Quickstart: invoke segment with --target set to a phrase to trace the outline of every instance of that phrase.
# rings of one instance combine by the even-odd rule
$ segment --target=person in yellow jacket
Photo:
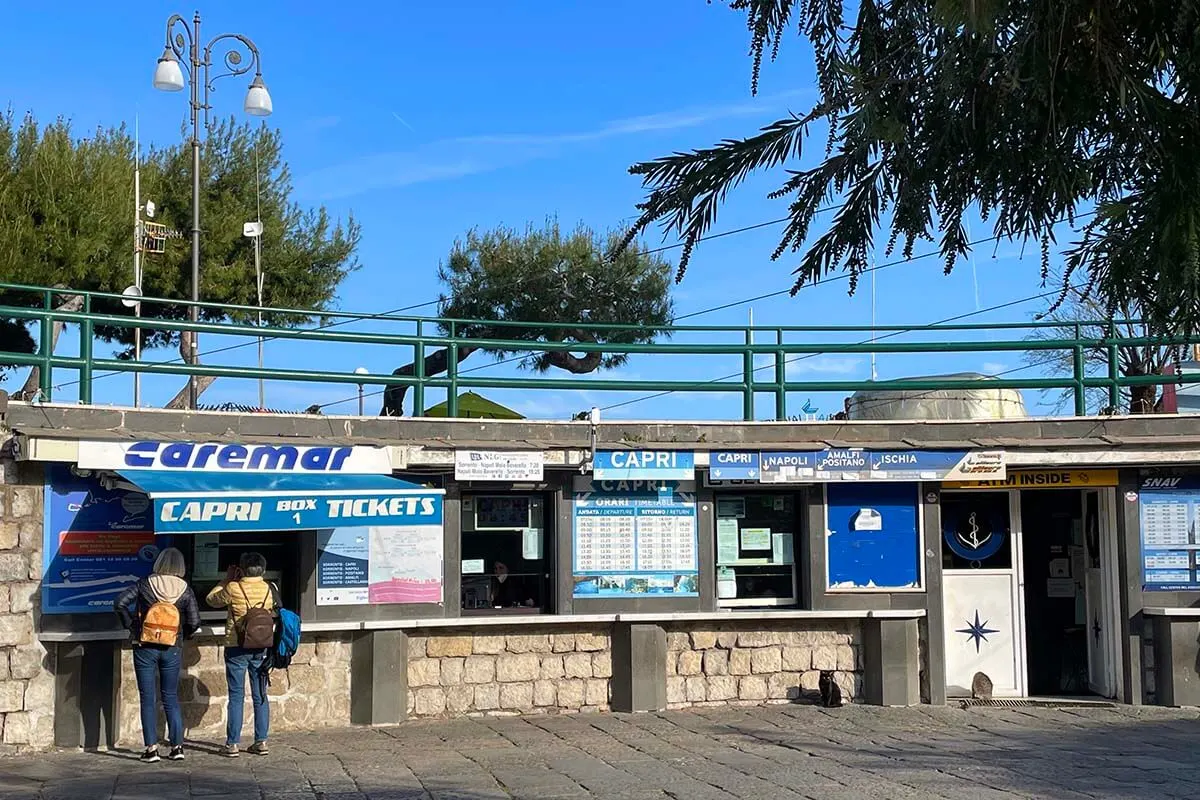
[[[268,648],[245,649],[239,639],[240,623],[252,608],[262,608],[272,612],[277,610],[271,585],[264,578],[267,566],[266,559],[259,553],[249,552],[242,555],[237,566],[229,566],[225,578],[206,597],[211,607],[227,609],[224,655],[228,688],[227,737],[222,753],[229,757],[238,757],[243,724],[243,711],[246,680],[249,676],[253,710],[254,744],[246,751],[256,755],[268,754],[269,708],[267,692],[267,668]]]

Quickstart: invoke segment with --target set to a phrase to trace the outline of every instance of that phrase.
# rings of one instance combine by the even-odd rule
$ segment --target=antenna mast
[[[140,192],[140,118],[135,114],[135,160],[134,183],[135,207],[133,260],[134,282],[139,297],[134,306],[135,319],[141,317],[142,266],[141,260],[143,233],[141,214],[142,210]],[[140,407],[141,393],[141,373],[135,369],[133,376],[133,407]],[[140,362],[141,358],[141,329],[139,324],[134,330],[134,360]]]

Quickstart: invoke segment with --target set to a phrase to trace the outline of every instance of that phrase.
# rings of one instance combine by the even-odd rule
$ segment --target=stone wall
[[[667,699],[669,709],[734,704],[749,705],[817,700],[819,671],[831,669],[847,703],[862,695],[861,625],[831,623],[809,624],[797,619],[793,625],[764,623],[685,625],[669,627],[667,631]]]
[[[318,634],[304,637],[289,669],[272,671],[270,691],[271,731],[306,730],[330,726],[348,726],[350,722],[350,670],[351,648],[349,634]],[[179,693],[184,716],[185,738],[224,744],[228,693],[220,640],[207,638],[184,643],[184,673],[180,678]],[[137,748],[142,744],[138,692],[129,648],[122,651],[119,696],[119,744]],[[253,739],[251,699],[247,685],[243,717],[243,745]]]
[[[533,633],[488,628],[451,634],[409,635],[408,717],[434,717],[558,713],[608,710],[610,699],[610,679],[612,675],[611,636],[608,626],[588,628],[542,628]]]
[[[34,636],[36,608],[40,601],[38,591],[42,568],[42,471],[38,465],[18,465],[9,461],[0,466],[0,754],[49,747],[53,742],[54,684],[46,651]]]

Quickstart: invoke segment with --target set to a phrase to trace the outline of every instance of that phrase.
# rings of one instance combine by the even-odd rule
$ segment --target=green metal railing
[[[986,388],[1071,390],[1076,415],[1087,414],[1086,391],[1095,388],[1106,389],[1110,407],[1119,408],[1122,388],[1175,383],[1177,376],[1122,376],[1119,369],[1118,348],[1136,346],[1182,346],[1200,342],[1200,337],[1127,337],[1117,332],[1130,321],[1116,320],[1074,323],[1074,335],[1066,338],[1024,338],[986,339],[985,335],[1013,335],[1037,329],[1063,328],[1062,323],[1047,322],[905,326],[716,326],[678,325],[652,330],[627,325],[579,323],[570,327],[616,338],[602,343],[534,341],[520,338],[475,338],[461,334],[482,324],[496,330],[529,330],[547,327],[538,322],[461,320],[400,315],[271,308],[264,313],[323,320],[320,326],[307,328],[261,327],[239,322],[198,322],[154,317],[154,307],[188,308],[188,301],[142,298],[142,316],[95,311],[100,304],[115,309],[122,295],[0,283],[0,317],[37,325],[37,353],[0,352],[0,364],[38,366],[41,398],[52,400],[55,370],[77,370],[80,403],[93,403],[93,385],[99,372],[203,376],[411,388],[414,409],[423,409],[427,388],[446,389],[448,416],[456,416],[460,389],[496,389],[740,393],[744,420],[755,419],[755,399],[764,392],[773,395],[776,419],[787,419],[787,394],[892,389],[919,391]],[[250,344],[260,338],[355,345],[380,345],[405,348],[414,366],[413,375],[361,374],[346,370],[252,367],[218,363],[195,364],[96,357],[96,329],[103,326],[242,337]],[[943,378],[883,380],[792,380],[788,374],[789,360],[820,355],[862,354],[1023,353],[1033,351],[1070,354],[1070,375],[989,379]],[[464,373],[455,355],[461,346],[533,354],[557,351],[655,356],[734,357],[741,362],[740,374],[712,380],[642,380],[555,378],[538,376],[480,376]],[[52,348],[54,323],[79,326],[78,355],[57,355]],[[424,358],[439,347],[449,350],[445,375],[424,375]],[[223,316],[253,318],[258,307],[199,303],[199,309],[219,311]],[[1099,351],[1107,355],[1107,370],[1101,375],[1088,374],[1085,355]],[[80,312],[55,309],[55,297],[82,296]],[[366,323],[393,328],[387,331],[334,330],[339,326]],[[656,333],[653,343],[620,342],[621,335]],[[908,334],[938,337],[914,341],[891,340]],[[858,341],[832,341],[851,334],[870,336]],[[1084,335],[1099,330],[1105,336]],[[756,377],[769,370],[770,378]]]

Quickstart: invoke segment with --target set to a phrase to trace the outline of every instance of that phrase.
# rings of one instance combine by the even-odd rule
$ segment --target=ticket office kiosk
[[[802,493],[798,492],[723,490],[715,494],[715,538],[717,598],[720,607],[796,606],[799,596],[794,552],[801,526]]]
[[[278,587],[281,602],[286,606],[296,608],[299,604],[300,545],[303,538],[299,532],[206,533],[174,537],[175,543],[183,551],[188,564],[192,586],[199,603],[202,621],[222,621],[226,615],[225,609],[213,609],[204,601],[208,594],[226,576],[228,567],[237,565],[245,552],[257,552],[267,560],[267,570],[263,578]]]
[[[553,593],[553,532],[547,530],[546,498],[539,494],[504,493],[500,494],[465,494],[462,499],[461,567],[461,606],[463,614],[534,614],[551,612]]]

